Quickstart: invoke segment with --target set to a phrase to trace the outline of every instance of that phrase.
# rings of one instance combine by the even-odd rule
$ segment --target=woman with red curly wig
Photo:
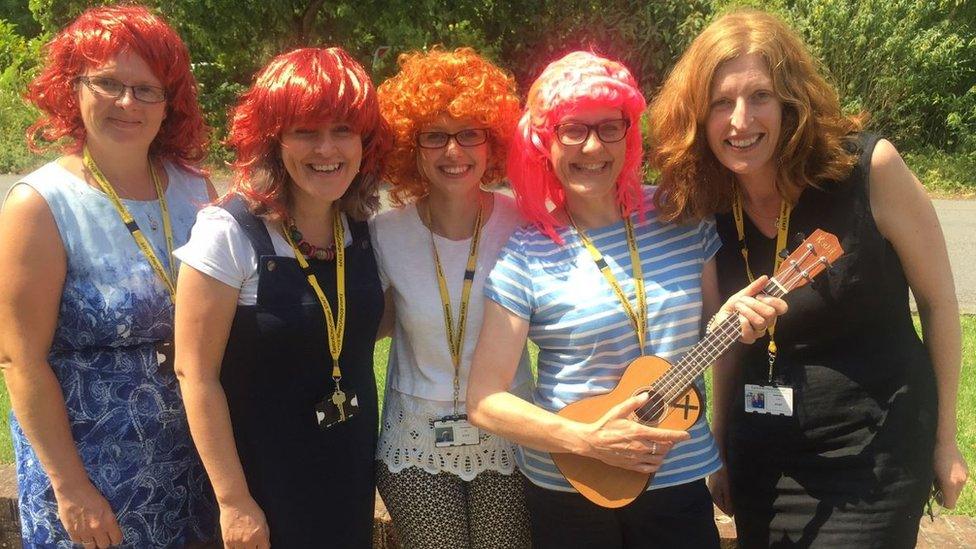
[[[700,339],[703,304],[719,308],[713,258],[719,240],[709,220],[679,225],[663,222],[650,203],[653,189],[640,186],[641,140],[638,121],[646,103],[631,73],[620,63],[585,52],[573,52],[550,64],[532,86],[508,156],[508,171],[522,212],[532,224],[515,230],[487,280],[485,313],[468,386],[468,412],[475,425],[519,443],[518,466],[526,478],[525,495],[531,519],[534,548],[719,547],[711,503],[703,478],[719,468],[718,452],[703,416],[688,432],[653,428],[630,418],[647,400],[646,392],[629,399],[592,424],[571,420],[555,414],[567,404],[613,390],[630,362],[649,353],[677,361]],[[579,494],[558,470],[549,453],[577,453],[619,467],[655,475],[647,490],[624,508],[599,507]],[[748,297],[745,291],[724,304],[720,319],[739,311],[743,339],[751,342],[784,306],[780,299]],[[538,382],[530,403],[509,392],[522,348],[529,337],[539,346]],[[747,289],[750,296],[761,288],[754,284]]]
[[[236,152],[234,185],[219,205],[202,209],[188,243],[175,253],[183,263],[177,298],[177,371],[186,404],[192,435],[211,479],[219,506],[222,537],[227,548],[302,547],[370,548],[375,494],[374,457],[378,417],[373,362],[374,343],[385,304],[365,218],[377,205],[377,174],[390,139],[379,111],[375,90],[365,70],[341,48],[306,48],[279,55],[263,68],[233,110],[227,142]]]
[[[377,456],[378,486],[403,545],[413,548],[455,547],[460,548],[527,547],[530,541],[520,478],[514,474],[514,448],[510,442],[472,427],[463,414],[468,371],[482,316],[484,281],[504,243],[520,220],[512,198],[485,189],[502,178],[508,145],[520,109],[513,78],[467,47],[453,51],[435,50],[401,55],[399,72],[379,87],[380,109],[395,133],[396,143],[383,176],[393,185],[392,198],[402,206],[376,216],[372,231],[379,270],[396,311],[381,434]],[[527,396],[532,381],[524,345],[513,390]]]
[[[172,364],[173,296],[177,265],[170,252],[185,242],[198,209],[215,195],[195,166],[204,156],[208,132],[202,118],[186,45],[164,20],[141,6],[95,8],[85,12],[47,43],[44,67],[29,86],[28,96],[42,116],[27,132],[31,148],[58,147],[64,155],[23,178],[9,193],[0,218],[0,259],[6,267],[0,283],[0,359],[14,409],[11,424],[17,467],[23,547],[181,547],[214,538],[216,514],[206,475],[192,444]]]
[[[923,188],[890,142],[862,132],[863,116],[844,116],[836,93],[799,37],[777,17],[753,9],[720,16],[695,39],[669,76],[652,108],[655,150],[652,161],[662,174],[658,201],[668,220],[715,214],[723,246],[716,257],[721,291],[726,295],[756,274],[771,272],[786,238],[821,228],[835,234],[846,252],[820,280],[789,294],[790,312],[761,343],[726,359],[727,366],[715,368],[713,424],[729,470],[713,477],[715,503],[735,517],[741,547],[914,547],[922,512],[934,480],[943,504],[953,507],[967,478],[967,466],[956,441],[956,398],[961,360],[958,310],[945,244],[935,212]],[[746,392],[792,398],[790,414],[768,415],[745,398]],[[909,309],[908,288],[916,298],[925,342],[916,335]]]

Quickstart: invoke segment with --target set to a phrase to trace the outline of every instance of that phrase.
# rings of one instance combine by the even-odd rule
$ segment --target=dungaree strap
[[[370,245],[370,239],[367,222],[363,221],[355,221],[347,217],[350,230],[352,234],[352,247],[355,249],[368,249]]]
[[[231,214],[245,233],[255,250],[258,257],[275,255],[275,250],[267,229],[262,219],[250,212],[244,199],[239,195],[234,195],[220,206]]]

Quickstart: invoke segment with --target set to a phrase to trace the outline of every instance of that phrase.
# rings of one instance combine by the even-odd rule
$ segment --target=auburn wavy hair
[[[280,139],[283,132],[297,126],[315,126],[335,121],[347,122],[361,135],[363,152],[359,173],[338,203],[339,209],[354,219],[363,220],[378,208],[377,194],[381,161],[390,147],[391,137],[388,127],[380,115],[375,88],[364,68],[340,47],[297,49],[274,57],[256,76],[253,85],[243,94],[231,112],[231,122],[226,144],[236,152],[236,158],[232,165],[236,174],[230,192],[240,194],[248,203],[254,213],[276,221],[286,217],[290,199],[288,189],[291,180],[282,160]]]
[[[624,166],[617,181],[617,201],[626,216],[638,211],[643,216],[645,207],[640,186],[639,172],[643,151],[639,119],[646,106],[644,97],[630,71],[621,63],[584,51],[577,51],[568,54],[548,65],[531,87],[509,151],[507,172],[515,193],[518,206],[526,220],[537,225],[542,231],[556,242],[563,242],[556,230],[563,225],[553,214],[550,205],[557,210],[565,203],[564,190],[552,167],[550,147],[555,136],[554,127],[565,115],[583,110],[607,107],[621,110],[632,126],[627,134]]]
[[[730,210],[734,191],[734,174],[719,162],[708,146],[705,128],[714,76],[722,64],[740,56],[757,53],[765,60],[776,94],[783,106],[782,124],[775,155],[777,166],[776,187],[782,197],[795,201],[801,188],[844,179],[858,159],[843,146],[853,133],[861,130],[868,115],[846,116],[842,114],[836,89],[823,77],[820,68],[801,40],[784,22],[774,15],[753,9],[743,9],[726,14],[709,25],[692,43],[673,69],[650,107],[651,147],[649,164],[660,173],[654,201],[664,220],[672,221],[698,218]]]
[[[88,69],[99,66],[125,51],[131,51],[143,59],[163,85],[166,95],[166,115],[149,151],[153,157],[170,160],[187,169],[193,169],[206,155],[209,133],[197,100],[197,84],[191,72],[189,54],[183,41],[162,17],[139,5],[94,7],[84,12],[46,44],[42,70],[28,85],[26,96],[42,113],[41,117],[27,129],[26,135],[29,148],[35,152],[42,152],[56,146],[65,154],[78,153],[84,145],[86,133],[79,107],[77,91],[77,78]]]
[[[487,168],[482,183],[494,183],[504,177],[504,169],[510,138],[520,112],[514,77],[479,55],[472,48],[464,47],[449,52],[437,47],[428,52],[414,52],[403,54],[398,58],[400,71],[379,86],[378,93],[381,112],[395,134],[394,147],[386,162],[382,177],[393,185],[391,197],[398,206],[426,195],[430,185],[418,168],[416,139],[419,131],[444,113],[453,118],[474,120],[479,126],[488,127],[490,149]]]

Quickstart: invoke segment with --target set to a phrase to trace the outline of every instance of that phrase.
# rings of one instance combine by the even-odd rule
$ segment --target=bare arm
[[[392,336],[395,319],[395,302],[393,296],[394,291],[391,285],[384,293],[384,308],[383,315],[380,322],[376,337],[377,341]]]
[[[176,301],[175,368],[180,384],[192,437],[212,483],[220,508],[221,531],[228,547],[247,542],[247,547],[267,547],[269,534],[264,515],[250,494],[235,444],[227,401],[219,379],[222,361],[236,309],[239,291],[184,264],[180,270]]]
[[[651,428],[625,418],[646,401],[646,396],[632,398],[613,409],[597,422],[586,424],[563,418],[512,395],[507,390],[513,380],[521,353],[527,339],[529,323],[490,300],[486,300],[482,329],[473,359],[467,394],[468,415],[472,423],[509,440],[541,451],[575,453],[599,459],[609,464],[649,473],[658,469],[672,443],[688,439],[686,432]],[[651,454],[652,444],[658,452]]]
[[[733,362],[729,359],[730,353],[719,358],[712,371],[713,380],[711,409],[712,413],[712,430],[724,461],[725,455],[724,444],[728,414],[734,394],[734,374],[732,370]],[[706,321],[718,312],[720,304],[720,299],[715,261],[711,260],[705,264],[702,277],[703,317]]]
[[[938,421],[936,447],[934,454],[936,481],[943,492],[945,506],[953,507],[968,476],[968,468],[956,442],[956,411],[961,359],[961,332],[958,307],[944,238],[939,221],[922,185],[911,172],[891,143],[881,139],[873,153],[869,186],[871,207],[877,225],[883,236],[891,242],[900,260],[917,303],[925,343],[933,364],[938,394]]]
[[[77,543],[94,539],[99,548],[122,542],[122,536],[111,507],[90,481],[74,442],[60,385],[47,359],[57,323],[58,311],[67,268],[65,251],[54,219],[44,199],[28,185],[18,185],[9,195],[0,218],[0,263],[6,266],[4,276],[0,277],[0,363],[9,392],[13,411],[39,459],[40,464],[51,480],[58,504],[59,516],[72,540]]]

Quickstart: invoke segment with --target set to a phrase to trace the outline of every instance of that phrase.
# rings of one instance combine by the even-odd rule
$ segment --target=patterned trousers
[[[531,546],[528,516],[520,474],[504,475],[495,471],[480,472],[472,481],[465,481],[453,474],[444,472],[431,474],[417,467],[409,467],[398,473],[391,473],[385,463],[377,461],[377,487],[390,514],[401,545],[405,549],[523,549]]]

